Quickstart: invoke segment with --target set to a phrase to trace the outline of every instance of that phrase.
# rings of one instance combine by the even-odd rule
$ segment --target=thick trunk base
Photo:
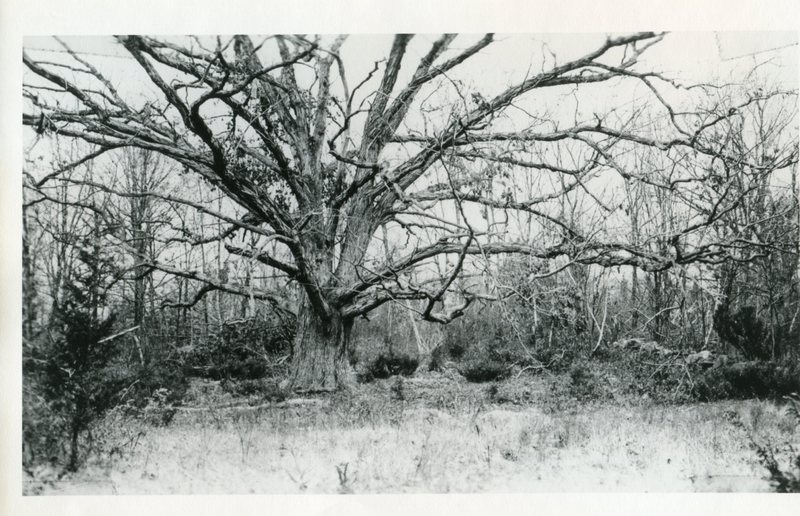
[[[297,322],[297,330],[293,344],[293,354],[287,388],[292,391],[300,393],[327,392],[349,389],[355,382],[354,372],[349,362],[347,353],[352,322],[338,317],[334,318],[326,325],[307,306],[302,306]]]

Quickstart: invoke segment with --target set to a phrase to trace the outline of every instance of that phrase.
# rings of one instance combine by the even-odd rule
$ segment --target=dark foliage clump
[[[155,392],[163,392],[163,402],[172,405],[180,405],[189,385],[188,379],[182,369],[166,361],[151,359],[143,365],[138,366],[132,374],[133,382],[123,393],[123,400],[136,407],[140,408],[148,403]]]
[[[603,392],[600,379],[587,363],[580,362],[573,365],[569,371],[570,382],[569,387],[570,393],[575,397],[579,399],[597,399],[603,396]]]
[[[462,359],[467,348],[462,344],[457,342],[445,342],[434,349],[431,353],[430,359],[428,363],[428,371],[441,371],[445,369],[446,365],[450,362],[454,362]]]
[[[721,304],[714,313],[713,320],[714,328],[721,340],[737,350],[748,360],[768,360],[771,356],[771,351],[768,344],[769,340],[769,332],[763,321],[759,319],[754,306],[743,306],[734,312],[725,304]]]
[[[727,399],[767,398],[772,399],[777,399],[792,393],[800,392],[800,367],[796,364],[784,364],[773,362],[748,361],[711,369],[695,380],[694,393],[697,399],[704,401]]]
[[[291,344],[294,337],[296,322],[290,315],[273,313],[260,315],[251,318],[229,321],[223,324],[222,331],[222,339],[225,344],[231,347],[246,345],[254,347],[270,355],[278,355],[288,353],[291,348]]]
[[[395,401],[404,401],[406,398],[405,389],[405,385],[402,376],[396,376],[390,388],[391,398]]]
[[[415,372],[419,365],[419,358],[408,354],[393,352],[380,353],[376,356],[365,363],[362,370],[359,375],[362,382],[368,382],[377,379],[383,379],[398,375],[410,376]]]
[[[191,359],[193,373],[216,380],[229,379],[252,380],[270,376],[277,365],[286,363],[286,358],[291,352],[291,344],[295,329],[295,321],[288,317],[273,314],[226,322],[223,326],[222,338],[197,350]]]
[[[509,376],[514,368],[523,368],[536,363],[535,358],[525,345],[520,344],[518,335],[503,323],[485,318],[480,318],[449,329],[444,342],[433,351],[429,366],[430,370],[445,370],[449,366],[456,369],[470,382],[486,382],[504,379]]]
[[[114,313],[104,312],[106,284],[113,271],[113,265],[99,253],[81,249],[78,255],[79,266],[65,286],[64,294],[55,307],[54,314],[55,326],[50,339],[33,348],[24,361],[25,377],[43,401],[43,409],[50,414],[37,420],[24,421],[24,432],[30,439],[29,444],[58,440],[68,443],[68,455],[66,469],[73,471],[79,467],[80,439],[93,422],[116,403],[120,391],[127,379],[124,370],[113,363],[114,357],[118,355],[114,340],[104,340],[112,334],[116,317]],[[51,442],[48,448],[53,449]]]
[[[511,370],[510,366],[504,361],[494,357],[488,356],[482,354],[471,357],[459,365],[458,369],[461,375],[469,382],[478,383],[497,381],[507,378],[510,374]]]

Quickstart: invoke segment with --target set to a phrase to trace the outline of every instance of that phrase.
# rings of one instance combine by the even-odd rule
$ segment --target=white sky
[[[739,73],[757,63],[773,59],[767,66],[771,75],[787,88],[796,88],[798,79],[797,32],[764,31],[758,32],[707,32],[677,32],[667,35],[665,41],[648,51],[642,61],[650,67],[677,79],[689,82],[703,82]],[[561,63],[578,57],[600,44],[608,33],[595,33],[531,34],[497,34],[496,42],[459,68],[463,74],[473,77],[476,82],[497,88],[507,84],[508,75],[523,73],[530,67],[534,72],[552,63],[551,51]],[[351,83],[354,78],[365,76],[375,60],[385,57],[391,45],[391,35],[355,35],[350,36],[342,51]],[[92,61],[102,65],[104,70],[125,69],[125,63],[131,60],[127,52],[108,37],[98,36],[70,36],[63,38],[79,51],[117,57],[92,56]],[[413,63],[426,52],[438,35],[421,34],[415,37],[408,50],[404,63]],[[25,37],[24,48],[61,49],[50,37]],[[472,44],[479,37],[463,34],[451,46],[453,52]]]

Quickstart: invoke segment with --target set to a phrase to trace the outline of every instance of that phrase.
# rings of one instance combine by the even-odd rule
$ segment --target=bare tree
[[[725,261],[730,249],[705,230],[749,196],[751,191],[730,192],[724,180],[715,191],[703,190],[700,170],[745,170],[764,177],[797,161],[797,148],[782,149],[766,162],[753,160],[720,137],[719,126],[741,117],[742,108],[773,92],[739,98],[725,113],[709,109],[704,88],[688,89],[656,73],[642,70],[642,56],[666,35],[646,32],[607,38],[581,57],[529,71],[496,94],[478,91],[458,78],[458,70],[496,41],[492,34],[457,48],[455,35],[445,34],[421,49],[421,60],[411,63],[414,35],[395,35],[386,57],[355,83],[348,75],[343,50],[347,37],[329,39],[294,36],[165,39],[137,36],[115,37],[157,93],[141,102],[112,80],[111,75],[62,42],[71,62],[54,64],[24,52],[26,109],[22,122],[40,134],[81,139],[94,145],[93,151],[76,162],[86,162],[114,149],[134,147],[159,153],[202,177],[229,199],[227,211],[156,190],[136,192],[193,208],[221,220],[228,226],[217,237],[229,253],[258,261],[294,280],[303,293],[298,312],[290,385],[297,391],[333,390],[348,385],[350,376],[346,352],[353,320],[392,300],[422,300],[418,316],[444,324],[463,314],[476,299],[492,296],[464,272],[478,269],[495,255],[517,253],[545,259],[567,256],[572,264],[633,265],[644,271],[659,271],[690,263]],[[613,182],[639,182],[691,197],[689,222],[660,237],[671,245],[661,248],[627,240],[606,225],[620,213],[594,185],[601,176]],[[616,87],[631,82],[644,86],[650,104],[666,118],[666,128],[656,134],[640,121],[639,113],[615,105],[569,123],[548,116],[547,104],[537,107],[536,98],[560,89],[569,92],[604,84]],[[284,308],[282,293],[248,286],[139,253],[140,265],[200,283],[194,302],[214,290],[253,296]],[[647,148],[682,166],[667,178],[636,169],[628,156],[635,148]],[[578,227],[553,208],[553,200],[577,194],[589,199],[584,225]],[[530,239],[507,227],[501,232],[491,219],[509,211],[528,213],[537,221]],[[527,192],[511,189],[504,176],[521,174],[550,178],[555,187]],[[385,256],[378,231],[384,225],[398,249],[394,256]],[[238,232],[251,233],[250,245],[236,245],[229,237]],[[476,207],[494,210],[481,223]],[[666,100],[684,92],[681,107]]]

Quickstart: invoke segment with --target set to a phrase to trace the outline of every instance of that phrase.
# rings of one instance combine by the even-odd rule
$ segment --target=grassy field
[[[195,381],[184,405],[165,426],[158,413],[136,418],[112,412],[93,432],[95,449],[80,472],[57,479],[46,466],[25,477],[24,491],[28,494],[315,493],[500,492],[585,491],[769,491],[767,472],[759,463],[746,434],[750,433],[757,442],[783,446],[800,441],[800,432],[778,404],[762,401],[667,405],[632,397],[590,402],[570,398],[567,378],[542,376],[523,377],[496,384],[471,384],[434,374],[402,380],[392,379],[359,386],[353,393],[276,404],[253,398],[232,398],[212,382]],[[737,412],[745,428],[730,424],[731,410]],[[778,459],[788,464],[787,450],[779,451]]]

